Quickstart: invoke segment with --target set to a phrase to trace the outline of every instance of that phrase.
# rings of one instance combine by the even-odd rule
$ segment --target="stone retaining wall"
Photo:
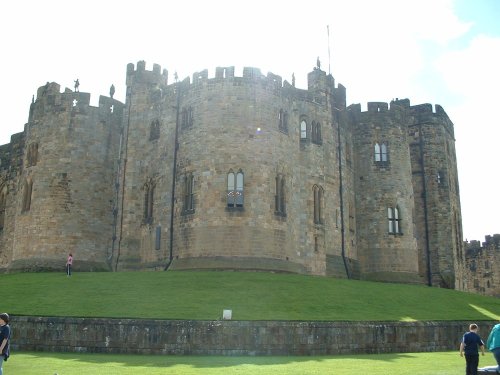
[[[67,318],[44,317],[14,317],[10,318],[13,331],[12,344],[13,350],[31,351],[155,354],[212,355],[322,355],[421,352],[458,350],[461,337],[471,323],[466,321],[424,322],[345,322],[261,321],[212,321]],[[478,322],[484,340],[496,321]]]

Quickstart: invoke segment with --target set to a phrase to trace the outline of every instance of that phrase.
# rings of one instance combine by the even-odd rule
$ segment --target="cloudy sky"
[[[180,2],[111,0],[78,2],[63,0],[15,0],[0,4],[0,34],[2,38],[2,56],[0,60],[0,144],[8,143],[12,134],[22,131],[28,116],[29,104],[38,87],[51,80],[72,89],[76,78],[80,79],[80,91],[92,93],[91,104],[97,105],[99,95],[108,95],[111,83],[116,87],[115,98],[124,101],[126,64],[145,59],[148,71],[156,63],[182,79],[204,69],[209,69],[209,76],[213,76],[217,66],[236,66],[236,75],[241,75],[244,66],[259,67],[264,74],[270,71],[290,81],[294,72],[298,88],[306,88],[306,75],[314,66],[319,55],[323,70],[330,71],[337,81],[347,87],[347,104],[360,103],[364,109],[368,101],[389,101],[394,98],[409,98],[412,104],[430,103],[442,105],[454,123],[461,192],[464,238],[482,240],[486,234],[500,233],[500,200],[496,194],[499,189],[500,125],[497,113],[500,83],[500,1],[496,0],[323,0],[287,2],[268,1],[186,0]]]

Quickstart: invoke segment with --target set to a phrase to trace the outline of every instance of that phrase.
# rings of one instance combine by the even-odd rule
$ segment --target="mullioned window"
[[[388,233],[391,234],[402,234],[401,225],[401,223],[400,210],[398,206],[394,207],[388,207],[387,211],[388,221]]]
[[[244,176],[241,169],[235,174],[231,169],[228,173],[227,178],[227,208],[242,208],[244,204]]]

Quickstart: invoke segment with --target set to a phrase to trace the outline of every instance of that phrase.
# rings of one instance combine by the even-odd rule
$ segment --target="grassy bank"
[[[75,273],[71,278],[62,273],[29,273],[0,275],[0,282],[3,292],[1,310],[16,315],[95,317],[182,319],[212,320],[221,318],[223,309],[231,309],[235,320],[392,320],[396,321],[415,320],[491,320],[500,319],[500,299],[450,290],[420,286],[358,281],[299,275],[256,272],[221,272],[171,271],[163,272]]]

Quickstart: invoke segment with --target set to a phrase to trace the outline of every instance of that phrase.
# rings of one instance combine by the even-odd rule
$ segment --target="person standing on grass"
[[[10,354],[10,326],[8,325],[9,319],[9,315],[6,313],[1,313],[0,316],[0,375],[3,375],[3,362],[9,358]]]
[[[475,324],[471,324],[469,327],[469,332],[467,332],[463,335],[460,346],[460,356],[464,356],[465,352],[466,368],[466,375],[477,375],[477,371],[479,362],[479,352],[478,350],[480,347],[483,357],[485,353],[484,347],[484,343],[481,338],[477,333],[479,327]]]
[[[70,275],[71,277],[72,271],[72,269],[73,257],[71,253],[69,253],[66,264],[66,270],[68,278]]]
[[[487,342],[487,346],[488,350],[492,352],[497,363],[497,368],[495,373],[500,374],[500,323],[494,326],[491,331],[488,337]]]

